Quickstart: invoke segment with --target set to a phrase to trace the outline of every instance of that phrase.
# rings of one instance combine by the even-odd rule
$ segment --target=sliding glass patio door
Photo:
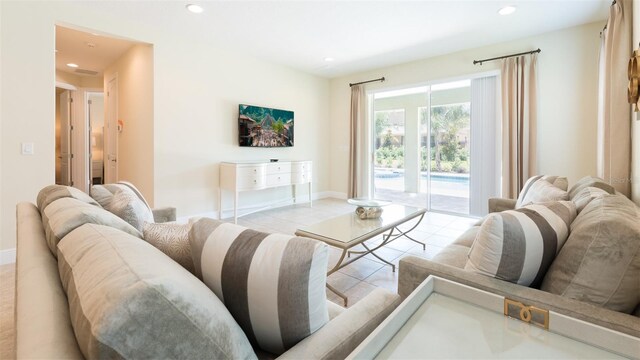
[[[496,145],[496,84],[494,75],[490,80],[474,79],[375,93],[373,99],[374,144],[373,185],[375,197],[415,206],[424,207],[434,211],[462,214],[481,215],[486,214],[486,198],[498,195]]]

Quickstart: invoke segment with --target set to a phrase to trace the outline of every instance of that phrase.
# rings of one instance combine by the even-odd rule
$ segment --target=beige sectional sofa
[[[465,269],[470,252],[484,219],[468,230],[431,260],[410,256],[401,259],[399,265],[399,294],[405,298],[429,275],[439,276],[482,289],[532,305],[562,313],[640,338],[640,216],[640,209],[623,195],[616,194],[612,187],[597,178],[586,177],[572,186],[567,193],[568,198],[575,204],[579,212],[571,224],[568,238],[551,264],[539,288],[532,288],[470,271]],[[512,210],[516,205],[516,199],[490,199],[489,212]]]
[[[249,343],[231,314],[202,281],[162,252],[137,236],[135,231],[120,222],[89,197],[72,189],[56,187],[47,189],[37,200],[41,208],[31,203],[17,204],[16,325],[16,354],[18,359],[51,358],[59,359],[92,357],[181,358],[264,358],[277,357]],[[277,358],[308,359],[344,358],[400,303],[400,296],[379,288],[348,310],[327,301],[329,322],[281,354]],[[175,209],[153,211],[155,221],[175,221]]]

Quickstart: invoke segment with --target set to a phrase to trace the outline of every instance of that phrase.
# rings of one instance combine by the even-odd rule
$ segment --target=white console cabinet
[[[219,202],[218,207],[219,213],[219,217],[222,217],[222,200],[223,190],[231,191],[234,195],[234,222],[237,222],[237,212],[239,193],[245,191],[250,191],[259,190],[283,186],[291,186],[293,201],[296,202],[296,185],[308,184],[308,190],[309,202],[312,202],[312,161],[284,161],[272,162],[268,161],[262,161],[222,162],[220,166],[219,192],[218,197]]]

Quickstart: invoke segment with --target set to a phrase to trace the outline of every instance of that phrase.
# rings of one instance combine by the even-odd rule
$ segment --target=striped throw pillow
[[[464,269],[522,285],[538,288],[542,281],[548,268],[568,237],[571,222],[576,218],[576,207],[572,201],[561,201],[529,205],[519,209],[490,214],[481,226],[475,241],[469,252],[469,257]]]
[[[568,200],[568,194],[566,193],[568,186],[568,181],[566,177],[543,175],[538,175],[528,179],[520,193],[516,202],[516,209],[532,203],[564,200]]]
[[[328,256],[327,244],[310,239],[281,234],[267,234],[236,225],[204,218],[193,224],[189,237],[196,274],[218,297],[225,305],[253,344],[266,351],[279,355],[316,331],[329,321],[325,287]]]

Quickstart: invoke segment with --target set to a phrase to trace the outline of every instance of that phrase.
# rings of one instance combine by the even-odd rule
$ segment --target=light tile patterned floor
[[[427,243],[426,250],[420,245],[402,237],[376,252],[381,257],[397,265],[401,258],[408,255],[417,256],[430,259],[477,221],[478,219],[428,212],[420,224],[410,235],[418,240]],[[345,200],[331,199],[325,199],[314,202],[312,208],[307,204],[301,204],[266,210],[239,218],[238,224],[266,232],[294,233],[298,227],[319,222],[329,218],[354,211],[354,206],[347,204]],[[353,305],[377,287],[382,287],[397,292],[398,278],[397,269],[394,273],[390,267],[371,255],[368,255],[330,275],[327,280],[330,285],[343,292],[349,297],[349,306]],[[328,268],[332,268],[339,258],[341,251],[335,248],[331,248]],[[328,298],[338,304],[342,305],[342,300],[331,292],[327,291]],[[415,220],[401,227],[406,229],[414,225]],[[381,237],[371,239],[372,243],[381,242]]]
[[[427,213],[423,220],[412,234],[417,239],[426,243],[426,251],[419,245],[407,239],[398,239],[377,252],[380,256],[397,265],[402,256],[413,255],[430,259],[474,223],[477,219],[434,213]],[[354,211],[354,207],[343,200],[331,199],[325,199],[314,202],[311,208],[307,203],[267,210],[245,216],[239,219],[239,224],[259,230],[269,232],[294,233],[297,228],[303,225],[309,225],[335,216]],[[397,292],[398,274],[392,271],[390,266],[384,264],[369,254],[333,274],[328,277],[328,283],[349,296],[350,307],[379,286]],[[0,266],[0,359],[10,359],[15,357],[13,317],[14,302],[14,264]],[[340,255],[339,249],[331,248],[328,268],[333,267]],[[331,292],[327,291],[328,298],[338,304],[342,305],[342,300]],[[380,241],[379,237],[372,242]]]

